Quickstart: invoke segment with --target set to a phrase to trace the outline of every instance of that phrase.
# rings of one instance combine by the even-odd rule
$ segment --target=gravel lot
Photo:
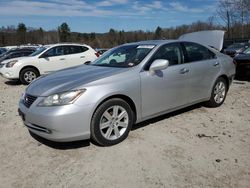
[[[136,126],[125,141],[118,145],[106,148],[97,146],[89,141],[85,141],[63,144],[54,143],[33,138],[24,126],[17,112],[17,105],[20,95],[26,87],[16,82],[10,82],[1,77],[0,84],[0,187],[102,187],[133,187],[137,188],[144,187],[218,187],[250,187],[250,82],[242,81],[234,81],[223,106],[215,109],[207,108],[198,105],[145,122]]]

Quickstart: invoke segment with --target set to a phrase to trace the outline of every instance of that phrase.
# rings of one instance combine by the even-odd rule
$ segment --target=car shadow
[[[151,124],[153,124],[157,122],[161,121],[165,119],[179,115],[183,113],[185,113],[193,110],[196,109],[203,107],[203,104],[201,103],[197,104],[178,110],[173,112],[167,113],[163,115],[147,120],[144,121],[137,124],[132,127],[132,131],[145,127]]]
[[[86,147],[90,146],[90,140],[75,141],[71,142],[56,142],[48,140],[37,135],[29,131],[30,135],[41,144],[42,144],[49,147],[60,150],[64,150],[75,149],[79,148]]]
[[[5,82],[6,85],[15,86],[23,84],[18,80],[7,80],[9,81],[5,81]]]
[[[250,82],[250,77],[237,77],[233,80],[238,81],[246,81]]]

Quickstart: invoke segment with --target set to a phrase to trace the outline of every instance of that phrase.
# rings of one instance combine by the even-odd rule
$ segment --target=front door
[[[140,72],[141,83],[142,109],[142,117],[144,118],[152,116],[174,108],[179,107],[186,104],[188,100],[188,78],[189,64],[182,64],[183,58],[181,47],[179,43],[170,43],[172,44],[167,44],[159,48],[152,58],[145,67],[145,71]],[[165,59],[169,61],[169,67],[164,70],[158,71],[153,75],[148,72],[149,68],[152,62],[157,59]]]
[[[42,74],[46,74],[59,70],[66,68],[67,68],[67,62],[66,57],[64,54],[62,46],[58,46],[54,47],[45,52],[39,58],[39,71],[40,69]]]

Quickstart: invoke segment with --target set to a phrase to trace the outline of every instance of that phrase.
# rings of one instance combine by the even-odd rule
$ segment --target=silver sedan
[[[137,123],[179,109],[198,103],[205,102],[204,104],[211,107],[219,107],[224,101],[235,72],[235,66],[232,59],[212,48],[196,43],[177,40],[162,40],[160,41],[147,41],[127,44],[111,49],[98,59],[92,63],[59,71],[50,75],[42,77],[36,80],[29,85],[22,97],[19,104],[19,113],[28,129],[33,133],[50,140],[64,142],[91,138],[101,145],[106,146],[117,144],[122,141],[127,137],[132,126]]]

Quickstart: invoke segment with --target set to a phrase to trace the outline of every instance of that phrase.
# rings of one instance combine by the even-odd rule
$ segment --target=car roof
[[[50,47],[61,46],[66,45],[64,46],[71,45],[84,46],[89,46],[85,44],[71,43],[55,43],[57,44],[52,44],[48,46]]]
[[[18,51],[13,51],[9,53],[8,54],[8,55],[13,54],[26,52],[33,53],[35,51],[31,50],[22,50]]]
[[[150,40],[146,41],[143,41],[135,42],[124,44],[125,45],[157,45],[166,44],[172,42],[176,42],[179,40]]]
[[[9,50],[9,52],[13,52],[26,51],[35,51],[35,49],[33,48],[16,48],[18,49],[13,49]]]

